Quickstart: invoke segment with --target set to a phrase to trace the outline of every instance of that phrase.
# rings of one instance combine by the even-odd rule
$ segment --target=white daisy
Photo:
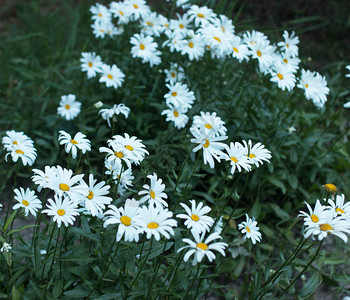
[[[199,116],[194,116],[193,118],[193,122],[192,126],[204,130],[205,134],[208,134],[209,132],[213,132],[215,137],[216,136],[222,136],[226,135],[227,129],[224,125],[225,125],[225,123],[219,116],[218,117],[216,112],[210,113],[201,111]]]
[[[153,236],[159,242],[161,235],[168,239],[170,238],[170,235],[174,235],[174,227],[177,227],[177,220],[172,219],[173,213],[166,208],[162,208],[158,206],[149,205],[149,207],[143,206],[140,211],[140,224],[142,227],[142,232],[146,233],[146,238],[149,239]]]
[[[164,95],[164,97],[168,106],[172,105],[176,107],[181,107],[184,112],[185,110],[185,112],[192,107],[193,102],[195,101],[195,97],[194,92],[189,90],[186,84],[180,83],[181,82],[177,82],[175,83],[171,82],[165,86],[169,89],[168,93]]]
[[[101,76],[99,80],[99,82],[105,82],[106,86],[109,87],[113,87],[116,89],[121,86],[124,81],[125,74],[114,64],[111,66],[103,64],[101,68]]]
[[[211,21],[213,25],[221,29],[223,33],[227,34],[232,36],[233,35],[235,31],[235,27],[233,24],[231,19],[224,15],[217,15],[219,16]]]
[[[188,30],[190,30],[191,26],[191,19],[187,13],[184,13],[182,16],[178,14],[175,15],[177,15],[177,19],[176,20],[174,19],[170,20],[170,29],[176,34],[178,34],[184,37],[188,34]]]
[[[179,214],[175,217],[185,219],[185,226],[192,231],[198,234],[202,234],[201,233],[206,231],[210,232],[210,227],[214,224],[214,220],[209,216],[205,215],[212,210],[209,206],[205,206],[201,201],[197,206],[195,199],[189,200],[191,204],[191,208],[183,203],[179,203],[185,210],[187,214]]]
[[[95,52],[85,52],[81,53],[82,57],[80,60],[81,64],[81,67],[83,72],[87,72],[87,78],[92,78],[96,76],[96,74],[101,72],[103,63],[100,56],[98,54],[97,56]]]
[[[174,126],[179,129],[181,129],[185,127],[189,119],[187,115],[184,113],[188,110],[181,108],[183,107],[176,107],[170,104],[168,105],[168,109],[163,110],[161,113],[161,115],[166,115],[166,121],[170,121],[174,122]]]
[[[189,12],[187,12],[192,20],[194,20],[195,26],[197,27],[203,24],[204,25],[213,22],[216,16],[212,9],[211,9],[206,6],[204,6],[200,7],[196,5],[192,5],[188,11]]]
[[[224,57],[231,49],[231,40],[232,36],[222,31],[222,28],[209,24],[206,25],[201,27],[198,31],[202,36],[205,42],[209,46],[211,50],[216,52],[217,53],[217,57],[220,58]]]
[[[121,145],[116,143],[115,141],[111,139],[107,141],[108,145],[111,148],[104,147],[100,147],[99,150],[102,154],[103,152],[107,153],[106,157],[107,158],[105,159],[114,164],[121,164],[123,160],[126,164],[128,168],[131,168],[131,163],[130,158],[126,156],[128,152],[126,152],[126,148]]]
[[[110,21],[111,19],[111,14],[108,8],[105,6],[99,3],[94,4],[96,5],[90,7],[90,11],[92,14],[92,20],[99,21],[97,22]]]
[[[0,252],[5,252],[3,251],[9,252],[12,248],[12,246],[8,243],[4,242],[2,248],[1,246]]]
[[[270,45],[269,41],[262,40],[258,40],[256,43],[252,44],[248,44],[248,46],[251,50],[252,58],[257,59],[259,63],[259,67],[261,72],[264,72],[268,70],[274,62],[274,54],[275,49],[274,47]]]
[[[81,150],[84,155],[86,151],[91,151],[91,143],[87,138],[86,140],[86,135],[80,132],[76,133],[76,135],[72,139],[71,135],[66,132],[62,130],[59,133],[58,142],[59,140],[60,144],[65,146],[65,150],[68,154],[71,150],[73,159],[77,158],[77,149]]]
[[[247,61],[249,60],[249,56],[250,52],[246,44],[244,43],[243,42],[239,36],[233,36],[230,41],[231,45],[232,51],[231,53],[233,58],[235,58],[241,63],[244,59]]]
[[[202,261],[205,255],[211,263],[216,257],[212,250],[218,251],[221,255],[225,256],[225,249],[228,245],[226,243],[222,242],[210,243],[214,240],[223,238],[216,232],[212,233],[207,237],[205,239],[205,231],[200,236],[197,232],[192,232],[194,240],[186,238],[181,240],[189,245],[182,247],[178,249],[178,253],[183,250],[189,248],[190,250],[186,253],[184,257],[184,261],[187,262],[190,257],[194,254],[194,258],[192,264],[193,266]]]
[[[131,241],[139,242],[139,235],[141,231],[140,218],[140,209],[138,203],[135,199],[127,199],[124,207],[118,208],[113,205],[109,205],[108,209],[105,213],[105,221],[103,225],[105,228],[109,225],[114,224],[118,224],[118,230],[116,235],[116,239],[119,243],[124,234],[124,240],[128,242],[133,242]]]
[[[259,168],[259,163],[263,165],[263,161],[269,162],[272,156],[271,157],[271,152],[267,149],[266,149],[264,145],[259,142],[253,145],[251,140],[248,141],[248,144],[244,139],[243,141],[244,145],[245,153],[249,159],[251,164],[255,164],[257,168],[258,166]]]
[[[168,38],[163,42],[162,47],[168,46],[170,50],[170,52],[174,52],[175,51],[180,52],[181,50],[181,43],[183,43],[183,39],[182,35],[176,32],[170,31],[172,30],[169,30],[165,31],[165,36]],[[204,49],[203,52],[204,54]]]
[[[138,20],[143,17],[150,13],[150,9],[149,6],[146,5],[146,1],[142,0],[126,0],[124,1],[127,11],[128,9],[128,14],[129,14],[132,20]]]
[[[281,57],[281,62],[287,69],[293,73],[296,73],[299,68],[300,59],[297,57],[291,57],[290,54],[283,53]]]
[[[142,34],[135,34],[131,37],[130,42],[133,46],[134,45],[131,49],[132,56],[142,58],[142,62],[145,63],[149,62],[151,67],[160,63],[161,61],[160,56],[161,52],[156,50],[158,46],[151,36],[145,36],[141,33]]]
[[[106,169],[105,174],[110,175],[111,175],[114,180],[115,180],[115,184],[119,183],[118,192],[119,192],[120,185],[121,186],[128,189],[129,187],[133,186],[133,183],[134,177],[132,174],[132,170],[133,169],[129,168],[124,169],[123,165],[106,160],[105,161],[105,165]]]
[[[21,159],[24,166],[28,165],[32,166],[36,159],[37,153],[36,154],[36,149],[32,146],[27,145],[23,145],[18,143],[14,145],[13,146],[11,152],[7,153],[5,157],[6,162],[7,161],[7,157],[11,154],[12,161],[16,163],[19,158]]]
[[[246,214],[246,221],[244,221],[238,225],[239,231],[240,229],[242,233],[246,235],[244,236],[245,240],[247,238],[251,239],[253,244],[257,243],[255,242],[260,242],[262,236],[260,232],[259,231],[259,227],[258,227],[254,217],[253,218],[249,218],[248,214]]]
[[[170,69],[166,70],[164,70],[165,75],[166,73],[166,77],[165,81],[168,82],[173,82],[173,83],[177,82],[181,82],[185,77],[184,69],[176,63],[174,63],[170,65]]]
[[[149,175],[146,177],[150,179],[150,185],[145,184],[143,187],[145,190],[139,192],[138,195],[146,195],[139,199],[140,203],[148,202],[150,206],[156,206],[160,208],[167,207],[168,207],[168,203],[164,200],[168,198],[168,197],[166,193],[164,193],[165,188],[165,184],[162,183],[162,179],[158,179],[156,173],[152,174],[154,175]]]
[[[49,186],[51,179],[57,177],[57,171],[56,167],[52,166],[53,167],[47,166],[45,166],[45,170],[43,171],[42,171],[38,169],[34,169],[32,170],[35,175],[32,176],[32,181],[36,184],[38,185],[37,191],[38,189],[39,193],[42,189],[42,188],[46,188],[49,187]]]
[[[279,85],[277,86],[284,91],[286,88],[289,92],[290,91],[294,88],[296,79],[293,73],[287,68],[286,68],[284,64],[278,63],[274,65],[273,71],[270,72],[272,77],[269,81],[275,82]]]
[[[288,54],[292,57],[297,57],[298,55],[298,50],[299,38],[296,36],[295,35],[294,31],[293,31],[290,36],[289,33],[286,31],[284,31],[283,35],[284,41],[278,43],[277,45],[281,47],[281,50]]]
[[[42,204],[41,202],[36,195],[34,191],[31,191],[28,187],[25,191],[21,186],[20,190],[16,189],[15,188],[14,193],[17,195],[13,198],[19,202],[13,206],[14,211],[15,210],[20,208],[24,208],[25,212],[25,217],[26,215],[27,217],[30,212],[35,218],[37,210],[42,208]]]
[[[130,21],[130,12],[127,8],[124,2],[116,2],[114,1],[110,3],[110,11],[113,15],[114,17],[118,18],[117,23],[120,24],[128,24]]]
[[[231,171],[233,175],[236,170],[240,173],[243,169],[247,171],[251,171],[251,163],[246,154],[246,151],[243,145],[238,142],[232,142],[231,141],[230,146],[226,146],[225,149],[227,152],[224,157],[226,161],[230,161],[230,165],[232,166]]]
[[[350,221],[350,202],[343,203],[345,202],[345,197],[342,193],[342,195],[336,195],[336,201],[335,203],[332,199],[328,199],[328,202],[331,207],[330,209],[333,211],[334,217],[338,216],[342,216],[348,221]]]
[[[187,54],[190,60],[197,60],[197,61],[201,58],[202,58],[205,52],[205,44],[203,39],[201,35],[199,34],[195,34],[192,29],[191,31],[190,29],[186,38],[179,41],[179,50],[180,50],[182,55],[183,55]]]
[[[68,227],[68,224],[73,225],[73,224],[75,220],[75,216],[78,216],[79,214],[77,206],[77,202],[72,201],[69,197],[64,196],[60,196],[56,194],[55,196],[54,194],[54,200],[50,199],[48,199],[47,207],[49,208],[43,210],[42,213],[45,213],[49,215],[49,216],[53,216],[53,221],[58,223],[57,224],[58,228],[60,227],[63,222],[66,227]]]
[[[314,209],[312,209],[310,205],[306,202],[305,203],[309,211],[309,214],[303,211],[300,211],[300,213],[297,217],[304,217],[304,225],[310,227],[318,227],[319,224],[325,219],[327,214],[328,214],[327,210],[328,210],[325,206],[321,204],[319,200],[317,199]],[[306,238],[310,235],[304,237],[306,237]]]
[[[60,116],[64,117],[68,120],[72,120],[73,119],[80,113],[81,107],[81,103],[77,101],[74,100],[76,100],[76,96],[72,94],[68,94],[70,95],[65,95],[61,96],[61,100],[58,107],[57,112]]]
[[[164,30],[164,26],[161,24],[160,19],[157,13],[155,12],[150,12],[143,17],[140,23],[141,27],[141,32],[146,34],[147,35],[159,37],[160,35]]]
[[[4,147],[7,151],[12,151],[16,145],[20,144],[24,146],[34,147],[34,141],[22,132],[17,132],[13,130],[10,131],[6,131],[6,135],[2,139],[2,143]]]

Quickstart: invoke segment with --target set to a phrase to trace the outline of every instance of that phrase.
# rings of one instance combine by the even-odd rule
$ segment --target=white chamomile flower
[[[115,180],[115,184],[119,184],[118,188],[118,192],[120,187],[121,186],[128,189],[130,187],[128,186],[133,186],[133,183],[134,177],[132,174],[132,170],[133,169],[129,168],[124,169],[123,165],[119,163],[115,163],[107,160],[105,160],[105,165],[106,169],[105,174],[110,175],[111,175],[114,180]]]
[[[248,46],[251,50],[251,54],[253,59],[257,59],[259,63],[259,67],[261,72],[266,72],[271,66],[274,62],[275,56],[274,58],[275,52],[274,54],[275,49],[274,47],[270,45],[269,41],[263,40],[258,40],[256,43],[252,44],[248,44]]]
[[[331,208],[330,208],[333,212],[334,213],[334,217],[338,216],[342,216],[348,221],[350,221],[350,202],[343,203],[345,202],[345,197],[342,193],[342,195],[336,195],[336,201],[335,203],[332,199],[328,199],[328,202]]]
[[[124,234],[124,240],[128,242],[132,242],[133,241],[138,242],[141,229],[140,220],[140,209],[138,203],[135,199],[127,199],[124,208],[122,207],[118,208],[113,205],[109,205],[108,209],[105,213],[105,221],[103,226],[106,228],[109,225],[118,224],[118,230],[116,235],[116,239],[119,243]]]
[[[210,133],[208,132],[213,132],[215,137],[216,136],[222,136],[226,135],[227,129],[224,125],[225,125],[225,123],[219,116],[218,117],[216,112],[210,113],[201,111],[199,116],[194,116],[193,118],[193,122],[192,126],[195,127],[199,129],[203,129],[206,134]]]
[[[183,43],[183,38],[181,34],[170,30],[166,30],[168,31],[165,31],[165,36],[168,38],[163,42],[162,47],[168,46],[170,50],[170,52],[174,52],[175,51],[180,52],[181,50],[181,43]],[[204,49],[203,52],[204,54]]]
[[[217,27],[221,29],[223,33],[233,36],[235,30],[235,26],[233,24],[231,19],[224,15],[219,15],[218,17],[213,20],[212,19],[212,24]]]
[[[248,214],[246,214],[246,221],[244,221],[238,225],[238,229],[241,230],[242,234],[245,234],[244,238],[246,239],[247,238],[251,239],[253,244],[256,244],[256,242],[260,242],[262,236],[260,232],[259,231],[259,227],[258,227],[254,217],[253,218],[249,218]]]
[[[16,145],[20,144],[24,146],[34,147],[34,141],[22,132],[17,132],[13,130],[10,131],[6,131],[6,135],[2,138],[2,143],[4,147],[7,151],[12,151]]]
[[[292,57],[297,57],[298,55],[298,50],[299,38],[296,36],[295,35],[294,31],[289,35],[290,34],[286,31],[284,31],[283,35],[284,41],[278,43],[277,45],[281,47],[281,50],[288,54]]]
[[[145,35],[149,35],[159,37],[160,35],[164,30],[164,28],[160,22],[160,20],[158,14],[155,12],[151,12],[143,17],[140,23],[141,27],[141,32],[147,34]]]
[[[124,2],[116,2],[114,1],[110,3],[110,11],[113,15],[114,17],[118,18],[117,21],[118,24],[128,24],[130,21],[130,12],[127,8]]]
[[[230,145],[225,147],[227,154],[227,156],[225,153],[225,157],[226,161],[230,161],[230,165],[232,166],[231,171],[233,175],[236,170],[240,173],[243,169],[247,171],[251,171],[251,166],[250,161],[246,155],[246,151],[243,145],[238,142],[231,142]]]
[[[21,186],[20,190],[16,189],[15,188],[14,193],[17,195],[13,198],[19,202],[13,206],[14,211],[15,210],[20,208],[24,208],[25,212],[25,217],[26,215],[27,217],[30,212],[33,216],[36,216],[36,212],[43,207],[41,202],[35,194],[35,192],[27,188],[25,191]]]
[[[283,64],[287,69],[293,73],[296,73],[299,68],[300,59],[297,57],[293,57],[289,54],[283,53],[281,57],[281,64]]]
[[[87,151],[91,151],[91,143],[87,138],[86,140],[86,135],[80,132],[76,133],[76,135],[72,139],[71,135],[66,132],[62,130],[59,133],[58,142],[59,140],[60,144],[65,146],[65,150],[67,153],[72,152],[72,156],[74,160],[77,156],[77,149],[81,150],[84,155],[86,152]]]
[[[102,109],[98,112],[100,113],[103,119],[107,120],[108,126],[111,127],[110,119],[113,118],[113,121],[116,121],[115,116],[121,114],[125,116],[125,118],[128,118],[130,112],[130,108],[126,106],[122,103],[121,103],[117,105],[115,103],[112,108],[108,109]]]
[[[89,174],[89,186],[84,182],[81,187],[87,189],[88,193],[87,196],[83,196],[81,199],[81,204],[89,211],[92,216],[97,216],[98,214],[102,214],[107,204],[108,206],[112,202],[112,198],[108,196],[110,187],[109,185],[105,185],[104,181],[97,183],[97,179],[94,179],[93,174]]]
[[[81,64],[81,67],[83,72],[87,72],[87,78],[92,78],[96,76],[96,74],[101,72],[103,63],[100,56],[98,54],[97,56],[95,52],[85,52],[81,53],[82,57],[80,60]]]
[[[169,89],[168,93],[164,95],[164,97],[168,106],[172,105],[176,107],[181,107],[185,112],[192,107],[193,102],[195,101],[195,97],[194,92],[189,90],[186,84],[183,84],[179,82],[175,83],[171,82],[165,86]]]
[[[249,159],[250,163],[256,165],[256,167],[259,167],[259,164],[263,165],[263,161],[269,162],[272,156],[271,157],[271,152],[267,149],[266,149],[264,145],[259,142],[253,145],[251,140],[248,141],[248,144],[244,139],[243,141],[244,145],[245,153]]]
[[[193,30],[189,30],[186,38],[179,41],[179,50],[180,50],[182,55],[183,55],[187,54],[190,60],[197,60],[197,61],[201,58],[202,58],[205,52],[205,44],[203,39],[201,35],[199,34],[195,34]]]
[[[222,28],[209,24],[206,25],[201,27],[198,31],[202,36],[207,46],[209,46],[211,50],[215,51],[217,55],[217,57],[221,58],[225,56],[231,49],[231,45],[230,41],[232,37],[222,31]]]
[[[143,17],[150,13],[150,9],[147,5],[145,0],[125,0],[124,2],[132,20],[138,20]]]
[[[161,62],[160,55],[161,53],[157,49],[158,46],[151,36],[145,36],[141,33],[142,34],[135,34],[131,37],[130,42],[133,46],[134,45],[131,49],[132,56],[141,58],[143,63],[150,63],[150,66],[156,65],[160,63]]]
[[[177,227],[177,220],[172,219],[173,213],[166,208],[162,208],[158,206],[149,205],[149,207],[143,206],[140,211],[140,224],[142,227],[142,232],[146,233],[146,238],[149,239],[154,236],[154,237],[158,242],[160,239],[163,235],[166,239],[170,239],[170,235],[174,235],[174,227]]]
[[[150,185],[145,184],[143,187],[145,190],[139,192],[138,195],[146,195],[139,199],[140,203],[148,202],[150,206],[159,206],[161,209],[164,205],[164,207],[168,207],[168,203],[164,200],[168,198],[168,197],[166,193],[164,193],[165,188],[165,184],[162,183],[162,179],[158,179],[156,173],[152,174],[154,175],[149,175],[146,177],[150,179]]]
[[[276,63],[271,73],[271,77],[272,75],[271,81],[277,83],[279,88],[283,90],[283,92],[286,88],[289,92],[290,91],[294,88],[296,79],[293,73],[287,68],[286,68],[284,64],[278,63]]]
[[[49,187],[49,186],[51,179],[57,177],[57,171],[55,166],[49,167],[51,166],[45,166],[45,169],[46,170],[42,171],[38,169],[34,169],[32,170],[35,175],[32,176],[32,181],[36,184],[38,185],[37,191],[38,190],[39,192],[43,189],[41,188],[45,188]]]
[[[300,211],[300,213],[297,217],[304,217],[304,225],[310,227],[318,227],[319,223],[323,221],[326,217],[327,213],[327,210],[325,206],[321,204],[319,200],[317,199],[314,209],[312,209],[310,205],[306,202],[305,203],[309,211],[309,214],[303,211]],[[306,239],[309,235],[305,235]]]
[[[225,144],[220,142],[227,139],[227,136],[219,136],[215,137],[215,132],[205,133],[203,129],[199,130],[199,129],[191,126],[190,130],[194,138],[190,139],[192,143],[199,144],[191,151],[196,152],[202,149],[203,151],[203,156],[204,164],[209,163],[210,168],[214,168],[215,164],[213,157],[220,163],[220,158],[224,157],[224,152],[222,151],[225,147]]]
[[[192,20],[194,20],[195,26],[198,27],[198,26],[207,24],[213,22],[216,16],[212,9],[211,9],[206,6],[204,6],[200,7],[196,5],[192,5],[188,11],[189,12],[187,12]]]
[[[194,258],[192,264],[193,266],[202,261],[205,256],[207,257],[211,263],[216,257],[212,250],[218,251],[221,255],[225,256],[225,249],[228,245],[226,243],[222,242],[210,243],[214,240],[223,238],[216,232],[212,233],[205,238],[205,231],[200,236],[197,232],[192,232],[194,240],[187,238],[181,240],[189,245],[179,248],[178,252],[179,252],[185,249],[189,249],[183,258],[186,263],[193,254]]]
[[[103,152],[107,153],[106,157],[107,158],[105,159],[114,164],[121,164],[123,160],[126,164],[128,168],[131,168],[131,163],[130,159],[126,155],[126,148],[117,143],[113,140],[108,140],[107,143],[110,148],[104,147],[100,147],[99,150],[102,154]]]
[[[233,36],[230,40],[230,45],[232,49],[232,57],[237,59],[240,63],[244,60],[248,61],[250,52],[247,46],[242,40],[239,36]]]
[[[248,31],[243,34],[243,38],[244,42],[245,43],[249,46],[256,44],[259,41],[264,41],[268,43],[269,43],[268,38],[268,37],[261,32],[253,30],[250,32]]]
[[[185,219],[185,226],[193,232],[195,232],[199,234],[203,232],[208,231],[209,232],[211,227],[214,223],[214,221],[211,217],[206,215],[208,213],[212,210],[209,206],[204,206],[202,202],[197,205],[195,199],[189,200],[191,204],[191,208],[183,203],[179,203],[185,210],[187,214],[179,214],[175,216],[178,218]]]
[[[32,146],[27,145],[23,145],[19,143],[18,143],[14,145],[13,146],[9,153],[6,154],[5,159],[7,161],[8,156],[11,155],[12,161],[15,162],[20,158],[24,166],[28,165],[32,166],[36,159],[37,153],[36,154],[36,149]]]
[[[177,82],[181,82],[185,77],[184,69],[176,63],[174,63],[170,65],[170,69],[164,70],[165,75],[166,73],[166,77],[165,81],[168,82],[173,82],[173,83]]]
[[[174,34],[179,34],[184,37],[187,35],[188,31],[191,27],[191,19],[187,13],[186,13],[181,16],[182,15],[177,14],[177,19],[174,19],[170,20],[170,28],[176,33]]]
[[[76,100],[76,96],[72,94],[68,94],[70,95],[65,95],[61,96],[61,100],[58,107],[57,112],[59,115],[67,119],[67,120],[71,120],[75,118],[80,113],[81,107],[81,103],[77,101]]]
[[[117,66],[113,64],[112,66],[107,65],[103,64],[105,65],[102,65],[101,76],[99,80],[99,82],[105,82],[106,86],[109,87],[113,87],[116,89],[119,87],[121,87],[124,80],[125,75]]]
[[[94,20],[98,22],[109,21],[111,20],[111,14],[108,8],[105,6],[99,3],[94,4],[96,5],[90,7],[90,11],[92,14],[92,20]]]
[[[42,213],[46,213],[50,216],[53,216],[53,221],[57,223],[57,227],[60,228],[62,223],[67,227],[73,224],[75,220],[75,216],[78,216],[79,214],[77,206],[77,202],[72,201],[69,197],[65,196],[60,196],[56,194],[54,196],[54,200],[48,198],[47,209],[42,210]]]
[[[181,129],[185,127],[189,119],[189,117],[185,114],[187,110],[182,108],[183,107],[176,107],[170,104],[168,106],[168,109],[163,110],[161,113],[161,115],[166,115],[166,121],[170,122],[168,121],[174,122],[174,126],[179,129]]]
[[[9,252],[12,248],[12,246],[8,243],[3,243],[3,245],[0,250],[0,252],[5,252],[3,251]]]
[[[115,31],[115,28],[112,22],[110,21],[101,21],[99,22],[97,21],[91,25],[92,30],[93,28],[93,33],[96,39],[97,38],[105,38],[106,35],[112,36],[114,31]]]

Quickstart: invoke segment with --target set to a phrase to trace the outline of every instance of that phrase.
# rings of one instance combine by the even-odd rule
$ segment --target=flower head
[[[13,198],[19,202],[13,206],[14,211],[15,210],[20,208],[24,208],[25,212],[25,217],[26,215],[27,217],[30,212],[33,216],[36,216],[36,212],[43,207],[41,202],[35,194],[35,192],[27,188],[25,191],[21,186],[20,190],[15,188],[14,193],[17,195]]]
[[[66,132],[62,130],[59,133],[58,142],[59,140],[60,144],[65,146],[65,150],[67,153],[72,152],[72,156],[74,160],[77,156],[77,149],[81,150],[84,155],[86,151],[91,151],[91,143],[87,138],[86,140],[86,135],[80,132],[76,133],[76,135],[72,139],[71,135]]]
[[[254,217],[253,218],[249,218],[248,214],[246,214],[246,221],[243,222],[238,225],[239,231],[240,229],[242,233],[246,235],[244,236],[245,240],[247,238],[251,239],[253,244],[257,243],[255,242],[260,242],[261,238],[261,234],[259,231],[259,227],[258,227]]]
[[[168,197],[166,193],[164,193],[165,188],[165,184],[162,183],[162,179],[158,179],[156,173],[152,174],[154,175],[149,175],[146,177],[150,179],[150,185],[145,184],[143,187],[145,190],[139,192],[138,194],[141,195],[145,195],[140,199],[140,203],[144,203],[144,202],[148,201],[149,204],[153,206],[159,206],[160,208],[167,207],[168,207],[168,203],[164,200],[168,198]]]
[[[65,95],[61,96],[61,100],[58,107],[57,112],[59,115],[67,119],[67,120],[71,120],[75,118],[80,112],[81,108],[81,103],[77,101],[74,100],[76,100],[76,96],[72,94],[68,94],[70,95]]]

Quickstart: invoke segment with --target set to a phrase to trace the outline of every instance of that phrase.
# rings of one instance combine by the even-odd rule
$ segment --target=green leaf
[[[283,194],[287,193],[286,192],[286,188],[284,184],[278,179],[274,177],[270,176],[267,177],[267,178],[270,182],[272,184],[281,189]]]
[[[44,298],[41,292],[34,282],[31,280],[30,279],[30,284],[33,289],[33,290],[37,296],[41,299],[45,299]]]
[[[20,294],[20,293],[13,284],[12,290],[12,294],[11,296],[12,298],[10,299],[15,300],[19,300],[21,299]]]
[[[16,211],[14,211],[6,221],[5,225],[4,226],[4,231],[6,231],[10,225],[12,221],[15,217],[17,213],[17,209]]]
[[[65,297],[66,296],[73,297],[82,297],[80,298],[87,297],[89,294],[91,292],[78,286],[74,289],[69,291],[64,292]]]
[[[20,228],[11,230],[5,235],[7,236],[14,233],[18,232],[27,228],[38,227],[40,226],[38,225],[34,225],[35,224],[31,225],[25,225]]]
[[[55,282],[52,293],[53,293],[53,297],[55,298],[59,298],[60,294],[61,295],[63,288],[63,279],[62,279],[55,281]]]

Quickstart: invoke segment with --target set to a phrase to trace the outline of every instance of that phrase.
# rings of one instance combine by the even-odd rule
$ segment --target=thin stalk
[[[193,278],[192,282],[188,284],[188,286],[184,297],[183,298],[183,299],[187,299],[187,296],[191,288],[194,284],[196,279],[197,279],[200,269],[200,264],[198,264],[197,270],[195,276]]]

